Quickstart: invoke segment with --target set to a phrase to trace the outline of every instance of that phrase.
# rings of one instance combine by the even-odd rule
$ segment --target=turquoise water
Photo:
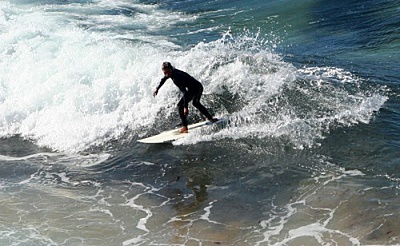
[[[400,243],[399,212],[400,77],[399,7],[397,1],[225,1],[164,1],[108,0],[86,1],[19,0],[0,2],[0,216],[0,245],[396,245]],[[160,65],[164,60],[200,79],[205,89],[202,101],[216,116],[229,118],[229,124],[222,128],[206,128],[171,144],[149,145],[136,143],[137,139],[175,127],[180,122],[175,106],[181,95],[171,82],[166,82],[156,99],[151,95],[162,76]],[[196,122],[202,118],[196,110],[190,107],[189,121]]]

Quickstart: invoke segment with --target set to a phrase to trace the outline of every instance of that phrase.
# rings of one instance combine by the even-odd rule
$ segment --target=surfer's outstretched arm
[[[159,84],[154,91],[153,94],[154,97],[157,95],[159,90],[168,78],[168,76],[167,78],[166,76],[162,78]]]

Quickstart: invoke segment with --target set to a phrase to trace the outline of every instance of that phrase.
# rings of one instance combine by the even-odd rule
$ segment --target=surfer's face
[[[164,76],[169,77],[171,76],[172,70],[173,69],[167,68],[163,68],[162,70],[164,74]]]

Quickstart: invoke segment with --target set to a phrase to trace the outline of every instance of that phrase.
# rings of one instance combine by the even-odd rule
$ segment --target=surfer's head
[[[172,73],[173,67],[170,62],[164,62],[162,65],[162,70],[164,74],[166,77],[170,77]]]

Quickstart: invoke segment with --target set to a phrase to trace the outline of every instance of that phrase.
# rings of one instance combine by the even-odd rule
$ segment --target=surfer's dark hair
[[[162,69],[172,69],[173,67],[170,62],[163,62],[162,67]]]

